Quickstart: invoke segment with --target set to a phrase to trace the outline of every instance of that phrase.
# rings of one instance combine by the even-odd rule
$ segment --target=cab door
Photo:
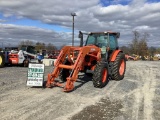
[[[118,48],[117,37],[115,34],[109,34],[109,46],[110,50],[116,50]]]

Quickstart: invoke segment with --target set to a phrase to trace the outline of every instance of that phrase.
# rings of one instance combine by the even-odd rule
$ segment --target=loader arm
[[[63,87],[65,92],[72,91],[74,88],[74,82],[77,80],[79,71],[81,70],[82,65],[84,61],[85,56],[89,54],[94,52],[95,53],[96,53],[94,57],[99,61],[100,59],[99,55],[100,57],[101,52],[99,48],[95,46],[87,46],[76,48],[78,47],[65,46],[61,51],[59,55],[55,64],[55,67],[52,73],[48,74],[48,78],[46,86],[48,87],[57,86]],[[67,79],[65,86],[64,85],[59,83],[60,82],[56,82],[55,79],[56,78],[59,76],[61,68],[62,70],[63,68],[68,69],[72,70],[71,71],[69,77],[65,78]],[[66,65],[64,64],[66,59],[68,59],[69,62],[71,60],[70,55],[70,53],[74,51],[74,50],[79,51],[79,53],[76,60],[74,61],[76,62],[72,62],[71,65]]]
[[[48,74],[48,79],[47,80],[46,87],[51,87],[51,84],[54,83],[55,78],[58,77],[60,71],[60,67],[58,66],[61,66],[68,52],[69,52],[70,46],[67,46],[63,47],[63,48],[60,53],[58,57],[54,66],[54,68],[52,72]]]

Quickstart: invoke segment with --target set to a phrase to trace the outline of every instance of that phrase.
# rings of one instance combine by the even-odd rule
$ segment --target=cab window
[[[110,49],[113,50],[117,48],[117,39],[115,35],[111,34],[109,36],[110,43],[109,46],[110,44]]]

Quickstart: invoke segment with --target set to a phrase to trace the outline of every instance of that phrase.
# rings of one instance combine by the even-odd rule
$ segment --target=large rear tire
[[[108,64],[105,62],[98,62],[95,68],[93,76],[93,83],[94,87],[101,88],[105,87],[109,81],[108,76]]]
[[[0,52],[0,68],[4,67],[5,63],[5,58],[2,52]]]
[[[120,52],[117,56],[115,61],[110,63],[109,64],[111,68],[111,79],[115,80],[119,81],[117,80],[122,80],[124,77],[125,72],[126,68],[126,65],[125,54],[121,53]]]

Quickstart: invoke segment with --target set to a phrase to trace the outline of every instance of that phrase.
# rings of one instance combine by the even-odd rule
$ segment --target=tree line
[[[125,53],[129,55],[131,55],[135,54],[141,56],[154,56],[154,54],[156,54],[160,53],[160,48],[158,48],[151,46],[149,47],[147,43],[149,36],[149,34],[147,32],[141,33],[137,31],[133,31],[133,39],[129,45],[128,46],[124,46],[120,47],[124,52]]]
[[[152,47],[154,46],[149,47],[147,43],[149,36],[149,34],[147,32],[141,33],[137,31],[133,31],[132,34],[133,32],[133,39],[127,46],[123,46],[119,48],[126,54],[130,55],[135,54],[141,56],[154,56],[154,54],[160,53],[160,48]],[[27,40],[26,41],[22,41],[19,43],[19,47],[23,45],[30,45],[35,46],[35,50],[38,51],[45,49],[45,50],[50,51],[57,51],[57,50],[56,46],[50,43],[46,44],[41,42],[34,43],[33,41]],[[61,47],[62,48],[64,45],[61,46]]]
[[[46,44],[42,42],[38,42],[34,43],[33,41],[27,40],[25,41],[21,41],[18,46],[19,48],[24,45],[29,46],[30,45],[31,46],[35,46],[35,50],[38,51],[44,50],[51,51],[57,51],[57,47],[51,43]]]

